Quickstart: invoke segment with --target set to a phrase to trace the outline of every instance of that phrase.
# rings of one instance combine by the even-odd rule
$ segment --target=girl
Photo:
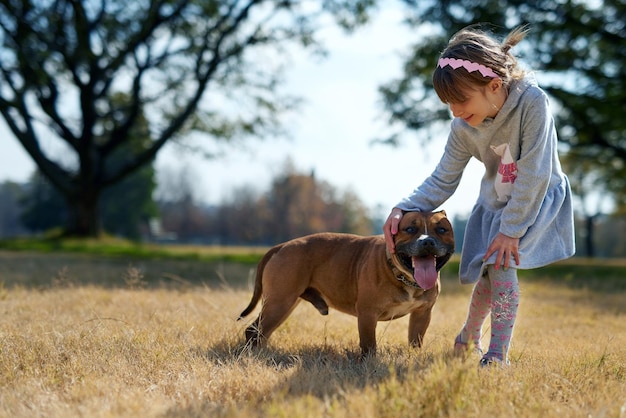
[[[501,44],[481,30],[466,28],[453,36],[440,58],[433,75],[434,88],[440,99],[449,106],[453,116],[449,137],[440,162],[429,178],[393,208],[383,227],[387,247],[394,253],[393,239],[404,211],[431,211],[443,204],[456,190],[468,161],[473,156],[486,166],[478,198],[467,223],[460,264],[460,282],[466,284],[475,283],[466,321],[455,341],[454,348],[457,353],[473,349],[482,355],[480,365],[485,366],[493,363],[508,364],[508,353],[520,299],[517,269],[536,268],[571,256],[575,253],[570,183],[562,171],[557,152],[557,137],[546,94],[538,87],[535,81],[520,68],[510,50],[525,37],[527,30],[523,28],[514,29]],[[491,314],[491,337],[487,352],[483,356],[480,341],[483,322]]]

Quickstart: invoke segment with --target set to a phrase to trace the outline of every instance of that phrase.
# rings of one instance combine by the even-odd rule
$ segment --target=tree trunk
[[[585,241],[586,253],[587,257],[591,258],[595,257],[594,232],[594,225],[595,215],[587,215],[585,218]]]
[[[101,236],[102,228],[98,206],[100,191],[89,190],[68,198],[68,211],[69,217],[67,226],[66,235],[74,237],[87,238],[97,238]]]

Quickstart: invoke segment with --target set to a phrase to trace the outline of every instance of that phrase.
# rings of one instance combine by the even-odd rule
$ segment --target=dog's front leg
[[[360,342],[361,354],[362,357],[373,356],[376,354],[376,328],[378,320],[377,315],[371,312],[358,313],[358,326]]]
[[[415,311],[410,314],[409,325],[409,344],[413,347],[418,347],[418,348],[422,346],[424,336],[426,331],[429,326],[431,318],[431,310],[429,309],[425,311],[423,310]]]

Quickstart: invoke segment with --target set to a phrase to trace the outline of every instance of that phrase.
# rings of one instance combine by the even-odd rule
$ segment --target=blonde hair
[[[520,26],[510,32],[506,38],[500,43],[490,35],[477,28],[469,27],[461,30],[451,38],[446,48],[441,54],[440,58],[452,58],[464,60],[483,65],[493,70],[502,81],[503,86],[507,87],[512,81],[524,78],[525,71],[518,66],[517,58],[509,51],[525,37],[528,32],[528,26]],[[463,68],[454,69],[449,66],[437,66],[433,74],[433,83],[435,90],[442,102],[447,103],[460,103],[466,100],[466,92],[476,90],[488,84],[493,78],[485,77],[478,71],[469,72]]]

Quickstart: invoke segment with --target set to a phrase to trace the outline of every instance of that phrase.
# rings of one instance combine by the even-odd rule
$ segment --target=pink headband
[[[468,72],[479,71],[483,77],[487,77],[498,78],[499,76],[490,68],[480,64],[466,60],[459,59],[453,58],[440,58],[438,62],[438,67],[444,68],[447,65],[454,69],[461,67],[465,68]]]

